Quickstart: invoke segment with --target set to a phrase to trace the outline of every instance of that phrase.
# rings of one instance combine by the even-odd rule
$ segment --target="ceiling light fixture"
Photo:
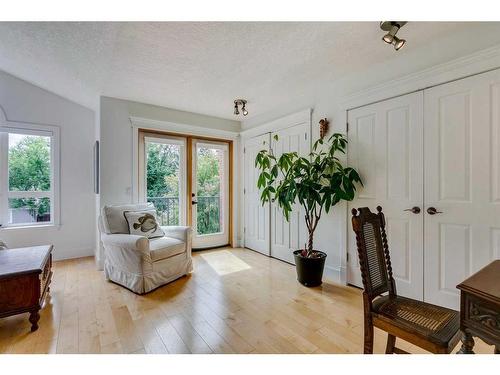
[[[399,39],[396,35],[400,28],[404,26],[408,21],[383,21],[379,23],[382,30],[387,32],[382,39],[385,43],[394,45],[394,49],[397,51],[405,45],[406,41],[405,39]]]
[[[237,99],[235,100],[234,101],[234,115],[239,115],[239,106],[241,106],[242,114],[245,116],[249,115],[248,114],[248,110],[247,112],[246,107],[247,101],[243,99]]]

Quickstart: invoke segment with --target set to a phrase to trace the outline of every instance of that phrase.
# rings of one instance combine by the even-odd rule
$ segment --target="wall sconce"
[[[319,120],[320,130],[320,138],[323,139],[326,134],[327,134],[329,125],[329,120],[328,122],[327,118],[326,118]]]
[[[381,29],[387,32],[382,39],[385,43],[394,45],[394,48],[396,51],[403,47],[406,43],[406,40],[398,38],[396,35],[400,28],[404,26],[408,21],[383,21],[379,23]]]
[[[248,110],[247,112],[246,107],[247,101],[243,99],[237,99],[235,100],[234,101],[234,115],[239,115],[239,106],[241,106],[242,114],[245,116],[249,115],[248,114]]]

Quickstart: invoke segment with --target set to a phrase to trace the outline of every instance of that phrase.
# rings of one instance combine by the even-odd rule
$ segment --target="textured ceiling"
[[[241,119],[232,115],[234,98],[240,97],[248,99],[249,118],[271,111],[276,104],[310,97],[312,92],[326,81],[330,84],[369,71],[371,66],[400,61],[405,73],[492,45],[500,43],[500,24],[466,23],[410,22],[398,34],[408,40],[408,45],[397,53],[381,41],[382,34],[377,22],[318,22],[206,23],[187,22],[141,23],[23,23],[0,23],[0,68],[6,71],[82,104],[95,108],[100,94],[231,119]],[[440,40],[447,42],[436,50],[435,46]]]

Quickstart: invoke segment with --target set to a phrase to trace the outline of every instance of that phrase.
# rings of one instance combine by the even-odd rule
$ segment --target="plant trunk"
[[[313,249],[313,236],[314,232],[311,230],[310,229],[309,234],[307,250],[307,254],[308,258],[312,253]]]

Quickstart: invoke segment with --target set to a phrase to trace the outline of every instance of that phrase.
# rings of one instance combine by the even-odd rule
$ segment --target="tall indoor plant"
[[[339,152],[345,154],[347,139],[341,134],[335,133],[325,142],[320,138],[313,144],[313,150],[308,157],[299,156],[297,152],[283,153],[278,159],[269,150],[261,150],[256,157],[255,164],[260,171],[257,185],[261,192],[261,204],[276,200],[287,221],[294,205],[297,201],[305,210],[305,221],[308,231],[308,241],[304,248],[294,251],[298,281],[307,286],[315,286],[321,283],[326,253],[313,248],[314,233],[324,211],[328,213],[339,201],[351,201],[354,197],[357,183],[363,184],[357,171],[350,167],[344,167],[341,161],[337,156]]]

